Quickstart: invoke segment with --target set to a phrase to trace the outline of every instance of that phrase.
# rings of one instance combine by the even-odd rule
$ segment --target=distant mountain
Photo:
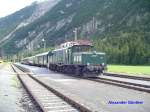
[[[36,8],[37,6],[37,4],[34,4],[30,6],[24,8],[19,11],[18,11],[11,15],[1,18],[0,19],[0,38],[2,38],[6,35],[10,33],[13,29],[17,27],[17,24],[18,26],[21,22],[30,17]]]
[[[53,6],[57,4],[60,0],[51,0],[43,2],[38,3],[40,2],[35,2],[31,4],[31,5],[24,8],[8,16],[1,18],[0,19],[0,45],[1,47],[6,44],[7,45],[11,47],[12,49],[12,46],[10,45],[14,43],[13,39],[16,33],[16,31],[22,28],[26,27],[37,19],[44,15],[46,12],[50,10]],[[9,53],[12,53],[10,52],[9,51],[9,50],[12,51],[9,49],[8,52]],[[6,51],[4,50],[3,50],[4,52]],[[11,44],[9,44],[10,42]],[[21,35],[20,36],[21,38]]]
[[[68,40],[72,40],[74,36],[73,31],[76,28],[78,28],[78,38],[87,38],[93,40],[100,40],[106,41],[110,38],[122,38],[130,36],[132,38],[132,33],[143,36],[145,38],[150,37],[150,4],[149,0],[59,0],[51,6],[54,6],[48,10],[42,15],[36,19],[33,20],[27,19],[24,20],[30,20],[29,24],[26,25],[17,29],[13,32],[11,32],[11,36],[9,36],[8,41],[1,45],[1,49],[2,48],[6,54],[12,54],[25,49],[31,50],[36,49],[41,45],[42,38],[46,38],[47,46],[53,46],[64,41]],[[26,8],[32,7],[32,11],[26,18],[32,17],[36,7],[37,7],[37,3]],[[22,13],[23,15],[27,13],[26,11]],[[10,27],[10,31],[12,31],[13,28]],[[3,20],[7,20],[4,17]],[[12,49],[11,48],[15,48],[16,50]],[[23,23],[25,22],[21,22],[21,24]],[[109,43],[112,44],[114,43]]]

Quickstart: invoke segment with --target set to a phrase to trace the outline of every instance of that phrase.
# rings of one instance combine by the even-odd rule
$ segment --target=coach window
[[[79,63],[82,61],[81,56],[79,56]]]

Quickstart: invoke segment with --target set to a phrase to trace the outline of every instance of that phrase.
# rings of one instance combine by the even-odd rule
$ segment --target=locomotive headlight
[[[91,63],[87,63],[87,66],[91,65],[89,64]]]
[[[102,66],[106,65],[104,64],[106,63],[102,63]]]

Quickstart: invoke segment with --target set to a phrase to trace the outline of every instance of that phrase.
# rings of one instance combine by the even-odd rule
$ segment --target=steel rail
[[[112,73],[104,73],[103,75],[107,76],[118,77],[132,79],[134,79],[146,81],[150,81],[150,77],[136,76],[126,74],[122,74]]]
[[[150,93],[150,86],[146,85],[139,84],[135,83],[128,82],[116,80],[104,78],[97,77],[99,78],[87,78],[87,80],[94,81],[99,83],[103,83],[117,86],[126,88],[140,91]]]
[[[27,73],[27,75],[33,79],[33,80],[37,82],[45,88],[52,92],[53,93],[57,96],[64,100],[66,102],[71,105],[78,110],[82,112],[92,112],[92,110],[91,110],[83,105],[84,104],[80,104],[67,96],[66,96],[53,88],[47,85],[36,78],[32,75],[26,72],[31,72],[27,69],[22,67],[15,64],[12,65],[13,69],[15,68],[13,66],[17,67],[19,69],[25,73]]]

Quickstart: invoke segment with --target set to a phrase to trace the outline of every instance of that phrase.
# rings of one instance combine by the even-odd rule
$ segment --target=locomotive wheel
[[[76,66],[78,67],[75,68],[75,74],[78,76],[82,76],[82,71],[81,67]]]

